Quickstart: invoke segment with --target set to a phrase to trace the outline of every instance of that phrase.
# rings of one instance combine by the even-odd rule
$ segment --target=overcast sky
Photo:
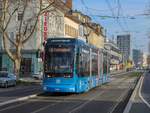
[[[149,12],[146,10],[150,9],[148,7],[150,6],[149,0],[120,0],[119,6],[117,0],[74,0],[74,5],[73,3],[74,8],[83,12],[90,16],[92,16],[94,22],[98,22],[99,23],[106,29],[107,29],[107,35],[109,38],[116,37],[117,34],[123,34],[130,33],[131,35],[132,43],[132,49],[135,48],[137,48],[142,50],[145,52],[149,51],[148,50],[148,34],[150,34],[150,16],[144,16],[141,14],[146,14]],[[115,17],[119,16],[120,17],[119,19],[115,18],[109,18],[109,16],[111,17]],[[102,19],[102,16],[106,16],[105,18],[103,17]]]

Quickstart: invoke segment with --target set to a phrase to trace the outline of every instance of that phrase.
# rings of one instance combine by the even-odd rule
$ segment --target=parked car
[[[6,72],[0,72],[0,86],[3,87],[7,88],[7,87],[11,86],[15,86],[16,84],[16,76],[14,74]]]
[[[36,79],[41,80],[43,79],[43,73],[41,71],[40,73],[36,73],[31,76]]]

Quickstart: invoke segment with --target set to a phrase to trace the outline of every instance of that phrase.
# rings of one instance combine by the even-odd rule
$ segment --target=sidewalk
[[[36,84],[40,83],[38,84],[42,83],[42,80],[40,80],[30,77],[25,77],[18,79],[23,82],[34,83],[38,83]]]
[[[123,70],[115,70],[109,73],[112,75],[121,73],[126,72],[125,69]]]

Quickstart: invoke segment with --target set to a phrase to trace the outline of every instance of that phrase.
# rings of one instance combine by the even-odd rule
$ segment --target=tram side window
[[[107,57],[108,60],[107,65],[107,73],[110,73],[110,57]]]
[[[90,56],[87,50],[87,53],[83,52],[80,54],[78,68],[78,72],[79,76],[83,77],[88,76],[90,76]]]
[[[98,57],[97,53],[93,53],[92,56],[92,76],[94,76],[98,75]]]
[[[107,74],[107,59],[106,55],[104,55],[103,60],[103,73],[106,74]]]

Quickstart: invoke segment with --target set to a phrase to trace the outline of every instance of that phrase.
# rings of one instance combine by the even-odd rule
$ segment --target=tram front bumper
[[[44,85],[43,88],[44,91],[47,92],[71,92],[69,93],[73,92],[76,92],[75,87],[75,85]]]

